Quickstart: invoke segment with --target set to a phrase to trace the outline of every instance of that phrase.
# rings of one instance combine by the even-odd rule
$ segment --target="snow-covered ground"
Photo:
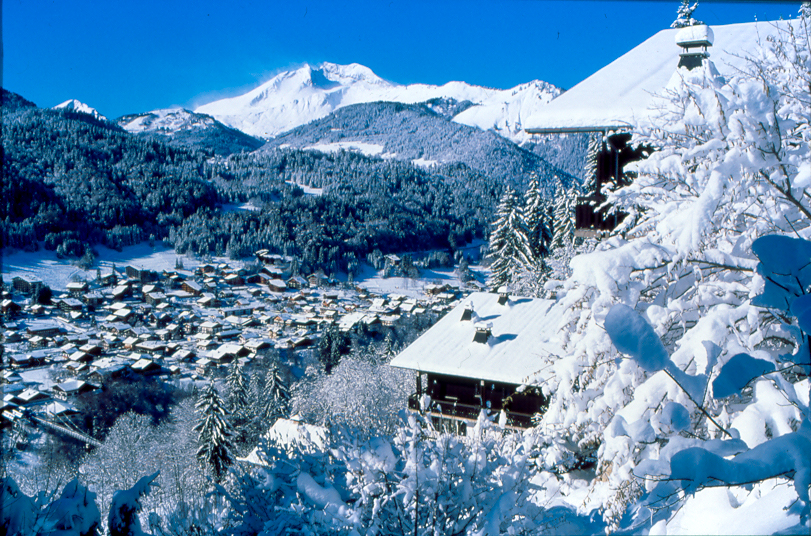
[[[204,262],[200,259],[178,254],[172,248],[157,243],[154,248],[145,243],[138,245],[127,247],[120,252],[101,246],[95,246],[98,256],[93,266],[88,270],[84,270],[75,265],[75,259],[58,259],[54,251],[40,250],[36,252],[28,252],[3,250],[3,258],[2,273],[4,281],[10,282],[13,277],[29,274],[39,278],[54,290],[60,291],[65,290],[68,283],[78,280],[91,281],[96,278],[97,267],[104,273],[109,272],[115,263],[117,270],[123,270],[125,266],[130,265],[140,268],[158,271],[175,269],[177,260],[180,259],[185,269],[192,269]],[[241,266],[242,262],[230,260],[224,257],[212,258],[212,262],[226,262],[233,266]]]
[[[442,285],[447,284],[460,288],[464,286],[454,269],[420,269],[420,279],[414,279],[403,277],[384,277],[370,266],[363,263],[361,274],[354,279],[358,286],[378,295],[399,294],[412,298],[426,298],[425,286],[436,284]],[[471,266],[470,269],[476,281],[483,284],[490,270],[476,266]]]
[[[334,153],[342,151],[355,151],[367,156],[376,156],[381,155],[384,149],[382,145],[356,141],[341,141],[343,142],[321,143],[304,147],[303,150],[312,150],[324,153]]]
[[[305,185],[296,183],[292,180],[286,182],[289,184],[294,185],[299,187],[305,194],[310,195],[321,196],[323,193],[323,188],[318,188],[312,187]]]

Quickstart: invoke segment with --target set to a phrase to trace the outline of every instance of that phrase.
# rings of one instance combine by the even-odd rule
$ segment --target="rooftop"
[[[676,44],[677,33],[684,39],[684,29],[667,29],[659,32],[550,102],[524,121],[525,130],[533,133],[606,131],[627,128],[648,115],[655,94],[664,88],[676,72],[683,49]],[[787,28],[791,21],[776,21],[736,24],[710,27],[708,34],[714,36],[713,46],[708,49],[711,60],[721,75],[729,76],[746,66],[745,56],[754,54],[760,43],[765,43],[768,36],[775,35]]]
[[[561,353],[555,339],[557,320],[548,314],[555,302],[551,300],[517,297],[510,297],[506,305],[498,305],[498,294],[484,293],[474,293],[464,299],[437,323],[390,362],[391,366],[426,372],[517,384],[522,384],[545,367],[550,355]],[[484,342],[475,342],[474,338],[481,326],[487,326],[491,332]],[[461,320],[464,310],[472,305],[473,312],[471,320]]]

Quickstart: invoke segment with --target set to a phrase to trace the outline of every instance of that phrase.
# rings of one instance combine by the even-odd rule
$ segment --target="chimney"
[[[465,307],[462,314],[461,319],[461,321],[469,321],[472,319],[473,311],[473,307],[472,303],[468,303]]]
[[[487,341],[491,335],[492,327],[492,323],[478,323],[474,324],[475,332],[476,330],[473,340],[475,342],[483,343],[487,343]]]
[[[499,305],[505,305],[509,299],[509,295],[508,288],[506,285],[499,287],[497,291],[499,295],[498,302]]]
[[[676,35],[675,40],[677,45],[683,48],[683,52],[681,53],[678,68],[685,67],[689,70],[699,67],[704,59],[709,57],[708,47],[712,46],[714,39],[714,33],[710,27],[704,24],[684,27]]]

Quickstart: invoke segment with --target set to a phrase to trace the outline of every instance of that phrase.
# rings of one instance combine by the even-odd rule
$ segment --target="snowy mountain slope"
[[[84,113],[92,116],[97,119],[104,120],[108,119],[102,115],[95,109],[75,99],[71,99],[53,107],[53,109]]]
[[[504,136],[522,136],[517,127],[522,119],[560,93],[559,89],[545,82],[535,81],[506,90],[491,89],[458,82],[450,82],[442,86],[421,84],[401,85],[383,80],[366,67],[357,64],[339,65],[325,62],[316,66],[305,65],[299,69],[283,72],[246,94],[209,103],[197,108],[196,112],[209,114],[226,124],[254,136],[272,138],[295,127],[326,116],[338,109],[354,104],[382,101],[408,103],[417,103],[439,98],[450,98],[460,102],[469,101],[476,105],[459,115],[458,122],[487,129],[497,127]]]
[[[198,114],[181,108],[173,108],[169,109],[162,109],[144,113],[127,115],[123,116],[115,121],[128,132],[135,133],[148,132],[171,133],[183,130],[189,130],[208,127],[214,125],[217,121],[213,117],[202,114]]]
[[[228,127],[209,115],[195,113],[185,109],[177,108],[156,110],[144,113],[127,115],[117,119],[116,123],[128,132],[139,135],[155,135],[160,136],[170,143],[182,145],[195,145],[214,150],[217,154],[226,155],[236,152],[253,150],[261,146],[262,142],[238,130]]]
[[[489,177],[523,188],[530,173],[537,173],[544,183],[551,184],[555,174],[568,184],[569,175],[537,155],[494,133],[454,122],[435,112],[434,108],[447,109],[455,106],[448,98],[424,104],[407,104],[388,102],[363,103],[341,108],[326,117],[296,128],[268,142],[261,150],[286,149],[303,149],[330,152],[345,150],[410,162],[419,165],[444,164],[463,164]]]

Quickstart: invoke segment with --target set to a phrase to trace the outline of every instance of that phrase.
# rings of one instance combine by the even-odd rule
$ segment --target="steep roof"
[[[520,384],[546,367],[551,354],[560,354],[559,347],[555,339],[557,319],[548,314],[555,302],[551,300],[517,297],[510,297],[505,306],[498,303],[499,295],[489,293],[473,293],[464,299],[429,330],[404,350],[390,362],[391,366],[441,374],[493,381]],[[485,342],[473,342],[478,327],[482,329],[489,327],[491,334]],[[473,311],[471,320],[462,321],[463,312],[471,305]]]
[[[667,29],[659,32],[539,109],[537,113],[524,120],[525,129],[531,133],[593,131],[603,131],[630,127],[648,114],[655,93],[661,91],[676,72],[682,48],[675,44],[679,29]],[[736,24],[710,27],[715,37],[713,46],[708,48],[711,60],[721,75],[729,76],[746,66],[745,56],[751,56],[761,43],[766,43],[767,36],[776,35],[793,21],[775,21]]]

